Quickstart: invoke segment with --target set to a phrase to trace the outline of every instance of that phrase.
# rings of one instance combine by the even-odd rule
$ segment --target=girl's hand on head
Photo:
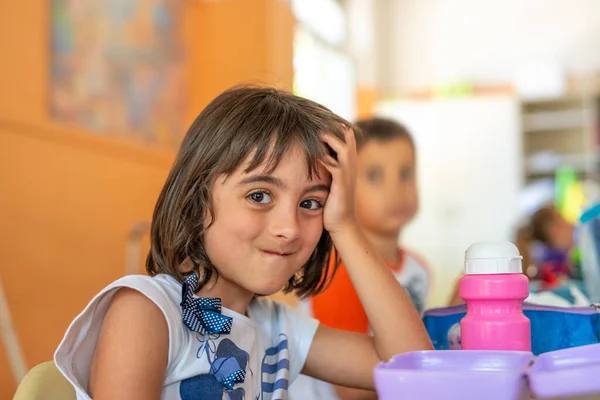
[[[324,227],[330,234],[334,234],[346,227],[352,227],[356,225],[355,212],[355,196],[357,161],[356,143],[354,132],[350,127],[344,130],[344,141],[332,134],[327,132],[321,133],[322,140],[337,154],[337,160],[330,155],[326,155],[321,162],[330,173],[332,177],[330,193],[324,209]]]

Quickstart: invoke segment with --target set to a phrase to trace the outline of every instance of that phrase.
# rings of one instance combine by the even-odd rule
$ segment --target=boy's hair
[[[387,141],[394,139],[400,139],[407,140],[410,144],[414,152],[414,142],[412,137],[408,130],[401,124],[393,120],[379,117],[375,117],[373,118],[363,119],[356,122],[356,125],[361,134],[356,136],[357,149],[359,150],[368,142],[372,140]]]
[[[287,150],[297,144],[305,151],[309,177],[318,173],[317,161],[323,157],[326,151],[319,134],[324,131],[330,132],[343,140],[344,128],[352,128],[351,124],[315,102],[272,88],[242,86],[233,88],[219,95],[200,113],[187,132],[165,184],[160,194],[154,211],[151,229],[151,248],[146,261],[147,272],[152,276],[162,273],[169,274],[181,282],[189,275],[197,272],[200,287],[206,284],[217,271],[211,262],[204,247],[204,234],[214,219],[212,200],[212,185],[221,174],[229,175],[238,169],[248,157],[253,156],[246,173],[266,163],[267,173],[273,172]],[[298,273],[290,279],[284,290],[288,292],[294,292],[301,297],[316,294],[324,288],[332,271],[328,271],[329,259],[332,248],[332,241],[328,232],[323,230],[320,240],[308,261]],[[209,223],[205,224],[207,215]]]

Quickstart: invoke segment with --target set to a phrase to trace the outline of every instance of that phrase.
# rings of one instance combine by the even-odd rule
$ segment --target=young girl
[[[401,352],[431,348],[430,340],[411,301],[385,264],[368,245],[354,218],[354,196],[356,161],[355,139],[350,124],[316,103],[274,89],[242,87],[227,91],[211,102],[190,127],[157,203],[152,223],[151,250],[146,264],[149,276],[127,276],[107,286],[72,323],[55,354],[55,363],[75,388],[79,399],[286,399],[288,385],[301,373],[340,385],[373,390],[372,370],[377,363]],[[331,329],[285,306],[263,297],[284,289],[302,296],[314,295],[325,286],[332,243],[337,248],[368,316],[374,337]]]

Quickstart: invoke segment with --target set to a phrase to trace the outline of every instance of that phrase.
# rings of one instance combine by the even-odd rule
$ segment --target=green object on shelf
[[[564,166],[558,168],[555,175],[555,203],[556,207],[561,213],[565,206],[565,200],[566,194],[570,186],[577,183],[577,177],[576,172],[573,167],[568,166]]]
[[[456,82],[446,85],[440,85],[434,89],[434,94],[436,97],[447,98],[458,97],[469,96],[473,95],[474,91],[473,86],[467,82]]]

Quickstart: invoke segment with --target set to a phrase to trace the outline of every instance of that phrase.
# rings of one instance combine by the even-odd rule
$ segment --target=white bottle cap
[[[517,247],[512,242],[479,242],[471,245],[465,252],[465,274],[493,274],[522,273],[522,257]]]

